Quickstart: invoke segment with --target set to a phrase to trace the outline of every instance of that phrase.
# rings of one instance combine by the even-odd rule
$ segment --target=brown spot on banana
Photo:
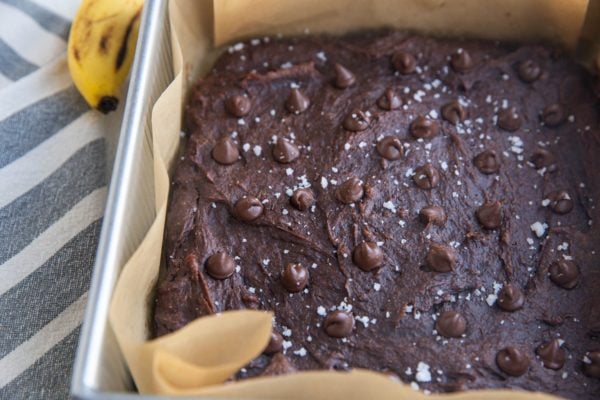
[[[77,47],[73,47],[72,50],[74,58],[79,64],[80,61],[80,53],[78,48]]]
[[[115,70],[118,71],[123,64],[125,60],[127,53],[127,47],[129,39],[133,30],[134,25],[140,17],[141,9],[139,9],[134,15],[129,22],[126,29],[125,34],[121,43],[117,56],[116,61]]]
[[[101,54],[108,54],[109,50],[109,45],[110,39],[113,33],[114,27],[113,25],[110,25],[102,35],[99,44],[99,49]]]

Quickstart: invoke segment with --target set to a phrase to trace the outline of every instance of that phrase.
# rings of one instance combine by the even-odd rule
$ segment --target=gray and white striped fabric
[[[58,399],[67,398],[73,359],[83,314],[107,190],[105,155],[106,117],[90,110],[73,86],[68,73],[65,52],[70,23],[80,0],[0,0],[0,399],[43,398]]]

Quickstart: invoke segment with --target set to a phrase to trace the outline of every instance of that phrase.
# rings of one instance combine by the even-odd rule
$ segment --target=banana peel
[[[91,107],[105,113],[115,110],[118,106],[121,95],[121,87],[129,72],[134,56],[143,5],[143,0],[83,0],[73,21],[69,36],[67,54],[69,71],[75,85],[84,98]]]

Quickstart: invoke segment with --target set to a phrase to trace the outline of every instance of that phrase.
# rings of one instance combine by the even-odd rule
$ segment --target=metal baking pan
[[[129,399],[152,398],[136,394],[133,382],[108,321],[108,311],[114,288],[121,269],[140,243],[155,218],[153,182],[151,176],[140,171],[152,170],[151,112],[155,101],[173,80],[170,33],[167,11],[168,0],[146,0],[142,17],[137,45],[120,133],[116,150],[109,145],[108,160],[114,159],[107,201],[88,298],[88,302],[80,335],[79,344],[75,360],[71,385],[71,395],[76,399]]]

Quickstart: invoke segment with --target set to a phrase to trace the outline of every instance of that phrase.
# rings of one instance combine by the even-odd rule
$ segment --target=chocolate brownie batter
[[[199,316],[234,309],[271,310],[275,314],[273,338],[264,354],[238,373],[237,378],[302,370],[367,368],[387,373],[424,390],[436,392],[484,388],[519,388],[548,392],[577,400],[600,396],[600,207],[600,133],[598,104],[590,74],[555,48],[539,46],[518,46],[479,41],[439,40],[392,32],[373,32],[339,38],[307,36],[293,39],[257,39],[231,46],[191,92],[186,110],[187,144],[173,176],[166,232],[167,267],[158,285],[154,323],[157,337],[176,330]]]

